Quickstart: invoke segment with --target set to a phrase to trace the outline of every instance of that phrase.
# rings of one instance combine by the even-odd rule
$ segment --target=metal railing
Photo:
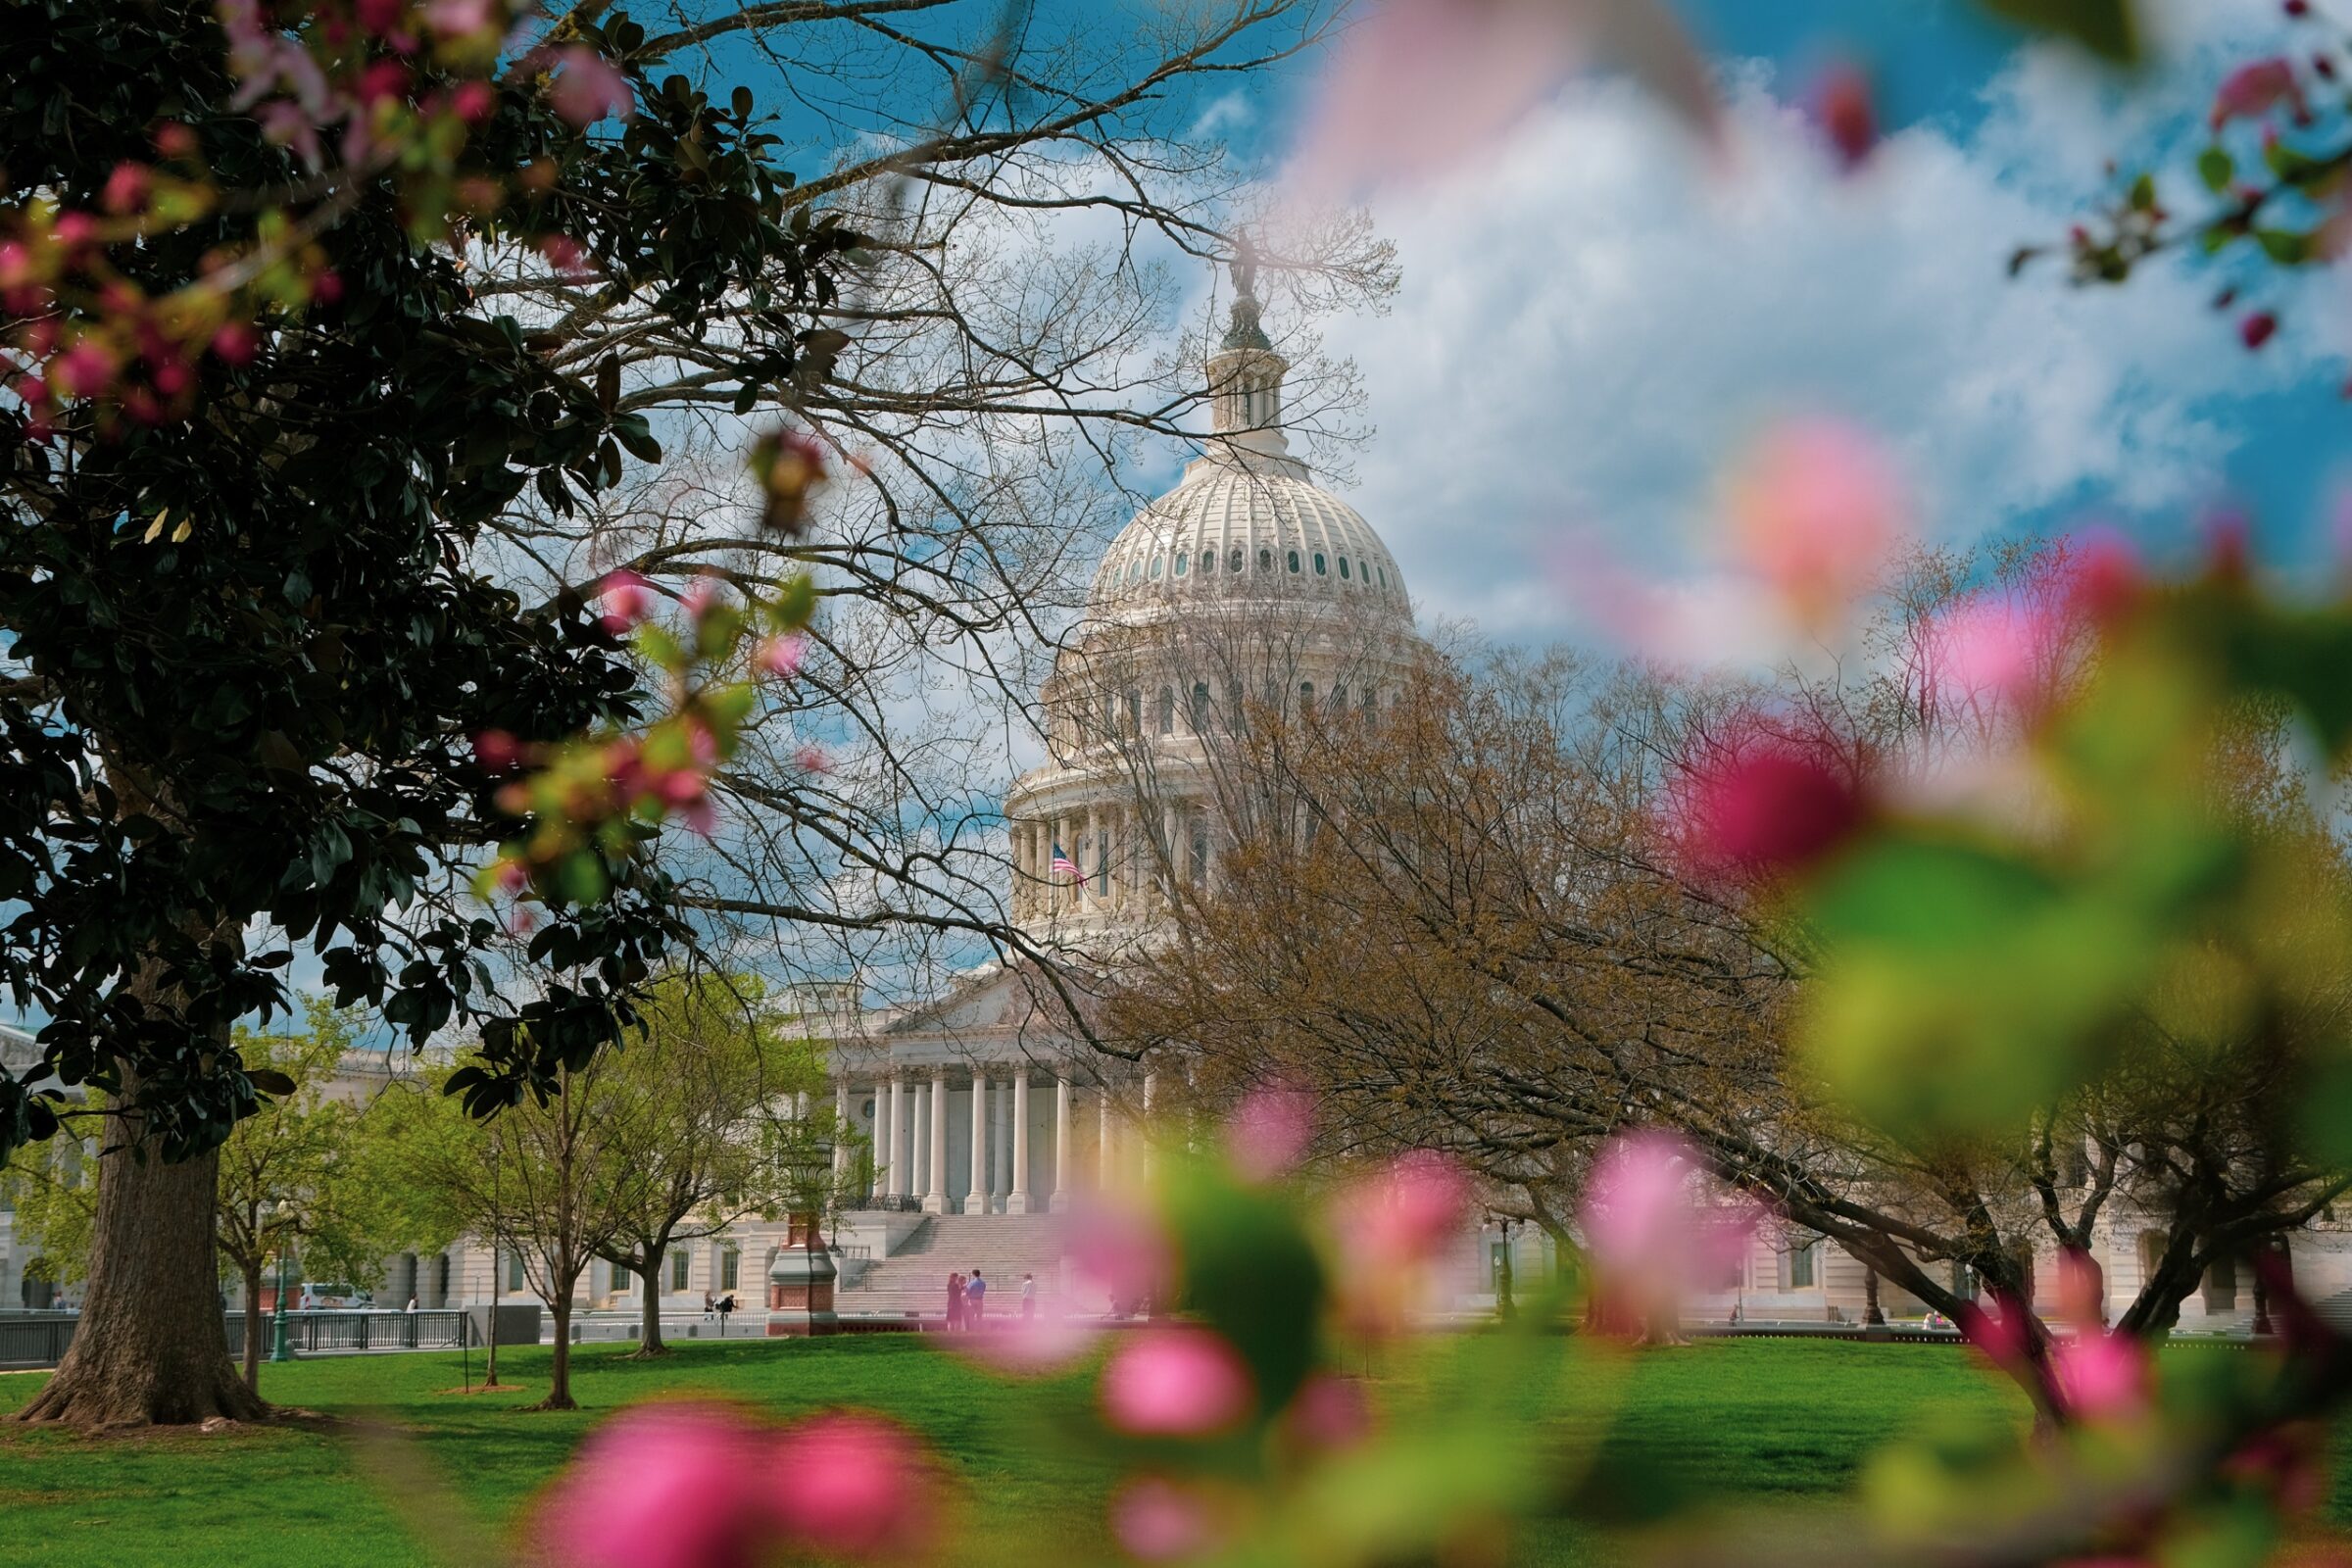
[[[480,1343],[467,1313],[459,1308],[413,1311],[289,1311],[286,1317],[289,1347],[297,1352],[461,1348]],[[80,1317],[76,1313],[0,1312],[0,1369],[19,1370],[54,1367],[64,1357]],[[222,1318],[224,1340],[232,1355],[243,1352],[244,1313],[230,1310]],[[263,1313],[265,1353],[274,1347],[274,1315]]]

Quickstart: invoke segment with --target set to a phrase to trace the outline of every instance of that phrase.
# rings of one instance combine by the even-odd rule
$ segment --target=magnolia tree
[[[1,896],[12,911],[0,981],[42,1024],[42,1061],[0,1087],[0,1146],[48,1137],[58,1114],[49,1077],[106,1095],[87,1312],[69,1360],[26,1415],[115,1424],[258,1413],[211,1340],[214,1149],[282,1079],[246,1070],[230,1025],[284,1004],[278,969],[308,946],[340,1004],[368,1004],[414,1039],[464,1026],[482,1044],[458,1091],[480,1112],[550,1091],[628,1023],[631,991],[704,920],[742,921],[806,962],[802,934],[996,930],[978,830],[939,838],[970,789],[931,764],[973,755],[919,716],[922,660],[946,646],[1014,713],[998,650],[1051,612],[1061,562],[1104,503],[1068,476],[1185,417],[1188,396],[1156,397],[1170,282],[1150,254],[1214,253],[1232,185],[1213,147],[1184,138],[1186,82],[1276,60],[1317,38],[1329,16],[1304,0],[1164,16],[1056,51],[1010,8],[929,36],[879,25],[860,7],[690,7],[652,25],[612,9],[321,1],[109,11],[42,4],[16,17],[24,74],[9,103],[0,331],[16,370],[1,410],[17,527],[0,550]],[[1306,291],[1358,295],[1386,286],[1385,253],[1345,224],[1291,258]],[[867,105],[810,128],[816,168],[787,172],[765,107],[785,100]],[[484,955],[526,926],[531,959],[574,978],[509,1002]],[[702,454],[701,475],[651,476],[665,440]],[[720,60],[805,63],[715,89]],[[662,842],[668,820],[712,834],[708,853]],[[1091,236],[1062,246],[1054,216]]]

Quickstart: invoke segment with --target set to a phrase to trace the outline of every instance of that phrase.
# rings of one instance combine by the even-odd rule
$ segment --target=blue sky
[[[1468,619],[1515,641],[1589,640],[1592,562],[1703,586],[1715,475],[1763,422],[1792,413],[1840,415],[1876,429],[1915,481],[1923,533],[1951,543],[2074,527],[2087,517],[2128,528],[2162,553],[2187,550],[2215,506],[2243,507],[2272,560],[2307,568],[2328,549],[2338,463],[2351,301],[2333,274],[2263,286],[2290,324],[2259,357],[2205,303],[2241,270],[2226,262],[2163,266],[2122,291],[2070,289],[2052,267],[2012,284],[2004,263],[2018,243],[2053,240],[2107,187],[2106,160],[2152,159],[2182,211],[2199,195],[2188,172],[2213,86],[2231,65],[2290,41],[2276,0],[2145,0],[2158,62],[2131,83],[1987,20],[1970,0],[1675,0],[1717,70],[1732,122],[1737,171],[1710,174],[1667,118],[1622,80],[1577,79],[1468,167],[1432,185],[1374,193],[1370,209],[1404,263],[1403,288],[1389,313],[1320,320],[1327,345],[1359,365],[1375,438],[1351,459],[1348,497],[1387,537],[1430,617]],[[1245,163],[1278,188],[1318,61],[1307,60],[1170,107],[1210,116]],[[1875,75],[1889,138],[1864,178],[1838,178],[1795,108],[1825,62],[1854,60]],[[1147,11],[1152,0],[1037,0],[1035,36]],[[971,0],[932,19],[937,27],[968,26],[996,12],[996,0]],[[898,83],[912,112],[933,89]]]

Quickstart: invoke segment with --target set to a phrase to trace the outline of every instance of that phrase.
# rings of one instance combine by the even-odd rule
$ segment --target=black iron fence
[[[412,1311],[289,1311],[286,1315],[288,1345],[296,1353],[368,1350],[459,1348],[481,1343],[482,1336],[464,1309],[438,1309]],[[0,1370],[55,1367],[71,1343],[79,1314],[49,1312],[0,1313]],[[232,1310],[223,1315],[223,1336],[232,1354],[242,1353],[246,1314]],[[274,1314],[263,1313],[264,1353],[275,1347]]]

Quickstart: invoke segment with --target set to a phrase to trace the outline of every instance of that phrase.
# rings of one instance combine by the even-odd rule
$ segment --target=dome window
[[[1190,562],[1190,556],[1187,552],[1176,554],[1173,559],[1173,576],[1180,577],[1187,575]]]
[[[1328,568],[1326,557],[1322,552],[1316,552],[1313,557],[1314,573],[1319,576],[1328,575]]]
[[[1258,553],[1258,568],[1262,571],[1270,571],[1273,566],[1273,555],[1270,549],[1261,548]]]
[[[1301,567],[1301,564],[1299,552],[1294,549],[1287,552],[1287,563],[1289,571],[1294,574],[1299,573]]]
[[[1350,568],[1348,559],[1342,555],[1337,561],[1339,574],[1343,581],[1350,580]]]
[[[1204,575],[1213,573],[1216,562],[1216,553],[1212,550],[1205,550],[1200,554],[1200,573]]]
[[[1152,559],[1149,573],[1151,579],[1156,581],[1161,577],[1164,562],[1160,556],[1154,555]]]
[[[1385,570],[1385,566],[1378,568],[1380,585],[1384,590],[1389,586]]]
[[[1230,573],[1237,574],[1243,572],[1245,557],[1242,548],[1236,547],[1229,551],[1227,562],[1227,568]]]

